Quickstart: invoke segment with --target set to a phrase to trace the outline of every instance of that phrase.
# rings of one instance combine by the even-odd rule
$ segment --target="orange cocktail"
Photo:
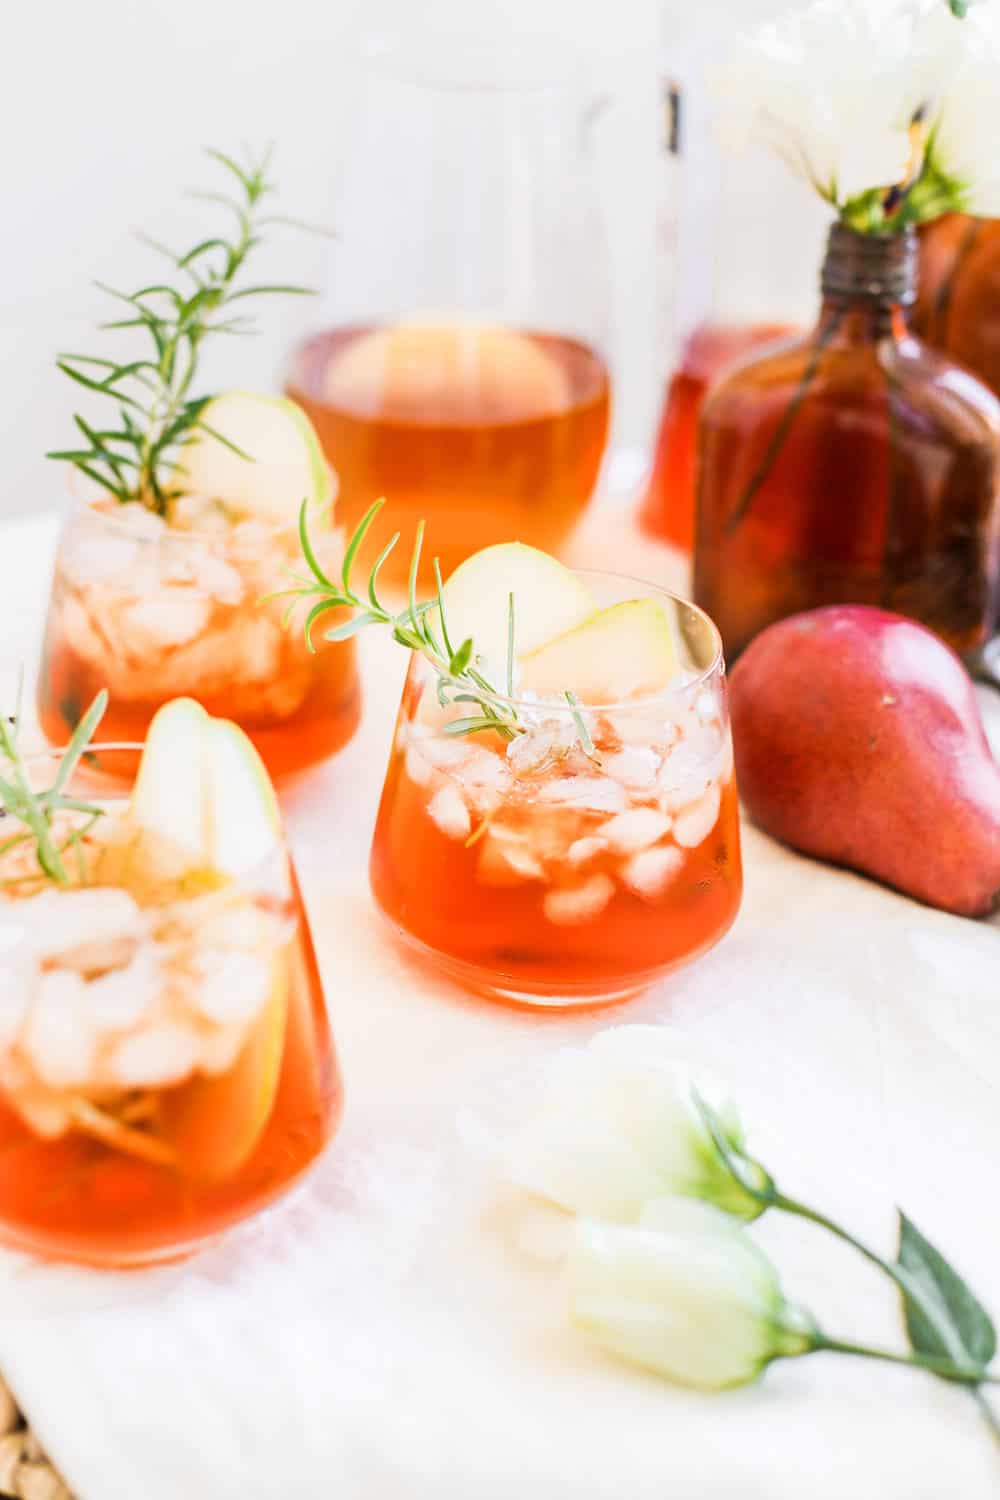
[[[67,884],[55,884],[41,873],[31,837],[4,852],[0,931],[0,1239],[43,1255],[94,1264],[133,1265],[185,1254],[268,1204],[289,1188],[322,1151],[338,1121],[342,1092],[313,949],[298,889],[283,844],[237,877],[185,865],[176,848],[138,827],[124,803],[96,797],[104,813],[96,822],[79,812],[57,812],[50,835],[62,852]],[[87,754],[87,775],[69,784],[75,799],[94,795],[94,773],[107,759],[98,746]],[[125,756],[137,760],[136,749],[113,749],[115,776]]]
[[[705,615],[666,594],[651,600],[649,586],[598,575],[588,582],[604,601],[644,596],[670,617],[683,659],[669,690],[597,704],[531,694],[516,706],[520,728],[455,734],[449,727],[457,717],[478,711],[462,701],[441,707],[435,672],[420,654],[412,658],[374,838],[370,877],[377,902],[400,934],[469,986],[514,1002],[552,1007],[623,999],[712,946],[730,926],[740,905],[741,875],[738,811],[718,637]]]

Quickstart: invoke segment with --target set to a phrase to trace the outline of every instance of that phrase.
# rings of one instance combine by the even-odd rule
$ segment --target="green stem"
[[[923,1289],[902,1266],[886,1259],[827,1216],[775,1189],[768,1196],[769,1206],[805,1220],[827,1231],[851,1247],[892,1280],[904,1297],[917,1307],[938,1335],[943,1345],[950,1350],[955,1350],[949,1326],[941,1321],[937,1307],[926,1298]],[[971,1392],[992,1435],[1000,1444],[1000,1422],[979,1387],[983,1384],[998,1384],[997,1379],[981,1372],[978,1380],[973,1381],[958,1371],[969,1370],[963,1359],[961,1365],[952,1362],[947,1373],[943,1370],[934,1371],[944,1378],[962,1380],[973,1387]],[[926,1356],[915,1356],[901,1362],[921,1363],[923,1368],[930,1369]]]
[[[727,519],[725,528],[727,535],[736,530],[748,513],[757,494],[767,480],[799,413],[818,370],[821,359],[840,325],[842,313],[838,308],[819,331],[808,363],[795,394],[787,405],[760,461],[738,503]]]
[[[888,1363],[920,1369],[943,1378],[969,1385],[1000,1384],[1000,1377],[986,1376],[980,1368],[972,1366],[958,1366],[946,1358],[938,1358],[917,1353],[905,1354],[848,1341],[830,1338],[821,1332],[815,1335],[810,1352],[833,1352],[863,1357]]]

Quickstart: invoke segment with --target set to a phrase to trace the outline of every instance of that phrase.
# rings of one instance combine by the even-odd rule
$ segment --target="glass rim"
[[[276,856],[285,856],[290,876],[288,899],[294,900],[295,882],[294,866],[283,816],[279,816],[279,824],[274,848],[247,869],[231,877],[234,882],[253,890],[258,882],[264,888],[266,873],[271,869]],[[91,772],[92,784],[86,789],[95,803],[129,803],[135,783],[117,780],[113,773],[94,768]],[[132,753],[140,759],[145,749],[145,741],[96,741],[88,744],[67,782],[67,788],[72,788],[77,777],[91,770],[86,761],[87,755]],[[23,754],[23,763],[28,770],[47,761],[58,766],[66,752],[67,745],[43,747]],[[16,822],[22,822],[13,814],[7,814]],[[107,785],[98,780],[103,774]]]
[[[524,710],[532,714],[573,716],[576,712],[599,713],[619,713],[638,712],[694,695],[725,669],[723,642],[718,628],[708,613],[697,604],[672,590],[638,577],[608,569],[573,567],[569,569],[576,577],[600,579],[636,586],[643,591],[632,596],[637,600],[652,597],[663,599],[692,612],[707,627],[708,637],[712,644],[712,656],[708,665],[691,674],[683,683],[665,686],[655,692],[605,703],[588,703],[581,701],[575,705],[500,693],[495,691],[483,691],[477,695],[484,702],[515,710]],[[412,652],[413,656],[422,656],[421,652]]]
[[[67,519],[71,521],[84,517],[109,531],[123,536],[139,547],[159,547],[168,542],[172,545],[218,544],[230,537],[239,524],[251,523],[264,529],[269,537],[298,532],[299,512],[287,519],[278,520],[274,518],[247,515],[228,529],[184,528],[171,526],[164,518],[163,532],[155,536],[139,535],[120,519],[115,509],[102,509],[99,503],[111,494],[107,491],[89,494],[72,494],[72,505]],[[337,526],[336,512],[337,488],[335,484],[332,496],[321,505],[310,506],[310,516],[313,521],[323,514],[328,515],[333,531]],[[116,506],[141,505],[139,501],[115,502]]]

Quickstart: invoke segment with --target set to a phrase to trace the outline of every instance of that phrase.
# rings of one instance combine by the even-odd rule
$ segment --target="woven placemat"
[[[51,1464],[22,1416],[10,1391],[0,1377],[0,1500],[73,1500],[72,1494]]]

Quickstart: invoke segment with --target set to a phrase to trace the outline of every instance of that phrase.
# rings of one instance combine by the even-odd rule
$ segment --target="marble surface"
[[[536,1017],[493,1008],[414,968],[386,938],[369,900],[364,866],[404,662],[396,647],[365,639],[366,718],[352,746],[286,797],[286,809],[316,938],[348,1097],[342,1129],[310,1182],[279,1208],[189,1264],[156,1271],[104,1276],[0,1257],[0,1365],[41,1439],[83,1500],[400,1500],[734,1500],[985,1500],[1000,1490],[1000,1461],[967,1395],[916,1374],[820,1356],[776,1366],[757,1387],[711,1398],[673,1389],[591,1351],[566,1323],[561,1277],[547,1237],[493,1178],[489,1153],[525,1086],[553,1051],[615,1021],[663,1024],[686,1059],[708,1063],[732,1082],[750,1124],[752,1143],[789,1190],[811,1199],[888,1249],[897,1202],[943,1247],[1000,1315],[1000,1204],[995,1189],[1000,1146],[1000,928],[936,914],[858,878],[805,861],[746,830],[747,903],[730,936],[706,959],[616,1012],[582,1018]],[[811,1306],[833,1333],[898,1342],[898,1315],[890,1292],[861,1263],[806,1226],[765,1219],[754,1231],[781,1266],[787,1294]],[[0,649],[0,693],[9,690],[16,661],[35,653],[55,530],[45,518],[0,530],[4,628]],[[606,512],[583,530],[577,556],[668,581],[677,565]],[[998,702],[983,696],[993,731],[1000,733]]]

